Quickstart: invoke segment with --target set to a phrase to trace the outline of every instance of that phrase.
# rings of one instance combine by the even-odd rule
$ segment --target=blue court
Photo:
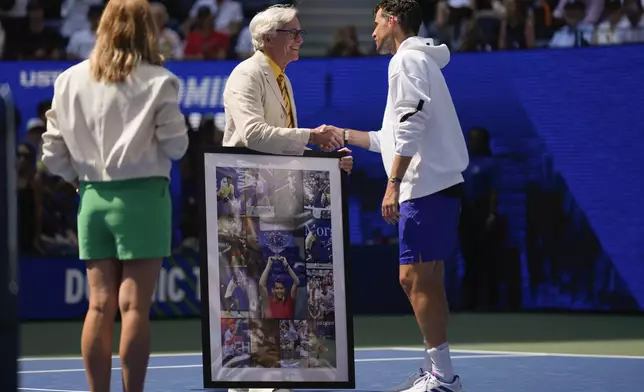
[[[617,390],[633,391],[642,389],[636,385],[644,385],[644,357],[572,355],[539,353],[517,353],[482,351],[463,351],[453,350],[453,360],[456,371],[461,375],[464,387],[469,392],[566,392],[601,392]],[[422,366],[422,350],[407,348],[379,348],[375,349],[356,349],[356,389],[362,391],[390,391],[398,387]],[[21,391],[45,392],[87,392],[82,360],[78,358],[25,358],[20,360]],[[185,392],[202,389],[201,353],[154,355],[150,361],[146,390],[153,392]],[[119,360],[115,358],[113,362],[112,390],[121,390]]]

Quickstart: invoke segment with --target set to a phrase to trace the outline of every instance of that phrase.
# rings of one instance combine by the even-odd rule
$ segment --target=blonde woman
[[[89,306],[82,334],[82,350],[88,383],[92,392],[109,392],[110,385],[113,325],[117,311],[121,312],[122,328],[119,351],[125,392],[142,392],[150,350],[149,317],[152,297],[163,258],[170,255],[171,225],[171,204],[169,192],[169,177],[172,161],[180,159],[186,151],[188,144],[187,128],[178,103],[178,79],[162,66],[162,57],[158,52],[155,22],[147,0],[111,0],[106,7],[98,27],[96,45],[89,59],[66,70],[56,80],[51,110],[47,111],[48,129],[43,136],[43,163],[51,172],[78,186],[80,197],[78,216],[78,237],[80,258],[86,261],[90,293]]]

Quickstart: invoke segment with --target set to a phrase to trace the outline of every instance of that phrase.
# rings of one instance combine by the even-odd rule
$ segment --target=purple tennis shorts
[[[461,198],[438,193],[414,199],[408,200],[400,204],[399,235],[399,264],[410,264],[450,259],[455,255],[458,241],[458,226]]]

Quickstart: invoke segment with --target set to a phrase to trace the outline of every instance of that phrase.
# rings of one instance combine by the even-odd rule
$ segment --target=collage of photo
[[[331,215],[331,189],[328,171],[300,171],[296,170],[217,167],[217,201],[222,344],[223,349],[222,366],[229,368],[257,367],[266,368],[336,368],[333,258]]]

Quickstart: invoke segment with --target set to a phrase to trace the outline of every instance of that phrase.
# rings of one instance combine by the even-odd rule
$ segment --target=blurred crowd
[[[451,46],[453,50],[478,51],[540,47],[566,47],[644,42],[644,19],[642,15],[642,0],[607,1],[603,0],[529,0],[426,0],[423,4],[426,17],[420,35],[432,36]],[[77,252],[75,221],[78,198],[74,189],[59,178],[49,175],[39,163],[41,136],[46,128],[45,113],[51,102],[43,102],[38,105],[37,117],[23,119],[17,112],[16,121],[21,132],[17,158],[21,250],[25,253],[55,255],[71,255]],[[0,21],[2,28],[0,43],[5,59],[28,60],[82,59],[87,57],[94,44],[95,32],[105,0],[0,0]],[[160,32],[160,45],[165,56],[172,59],[240,59],[249,56],[253,51],[247,23],[256,12],[272,4],[290,2],[273,0],[152,0]],[[189,151],[181,162],[174,184],[176,231],[174,236],[176,251],[198,250],[196,191],[197,144],[220,144],[223,135],[210,116],[197,121],[185,121],[192,131]],[[337,30],[328,43],[328,56],[349,57],[365,55],[360,48],[357,27],[346,26]],[[388,243],[394,234],[382,232],[380,226],[374,224],[373,233],[366,233],[364,244]],[[370,210],[370,200],[360,200],[363,210]],[[375,204],[373,210],[380,211]]]
[[[540,47],[577,47],[581,46],[638,43],[644,42],[643,0],[423,0],[425,18],[419,35],[435,38],[456,51],[484,51],[526,49]],[[159,44],[165,57],[174,60],[207,60],[242,59],[251,55],[253,50],[248,23],[256,12],[272,4],[294,2],[290,0],[152,0],[159,31]],[[94,44],[96,28],[106,0],[0,0],[0,58],[7,60],[70,60],[87,58]],[[329,35],[327,52],[329,56],[344,57],[375,54],[375,48],[370,51],[360,50],[360,44],[369,38],[360,38],[356,26],[346,25]]]
[[[644,26],[643,9],[644,1],[640,0],[445,0],[438,1],[433,0],[435,7],[427,6],[428,10],[422,34],[435,37],[455,50],[464,51],[488,51],[526,49],[543,47],[560,48],[637,43],[644,43]]]
[[[0,54],[4,60],[74,60],[87,58],[94,45],[96,31],[106,0],[0,0]],[[159,45],[166,59],[179,60],[215,60],[244,58],[252,54],[252,45],[248,28],[248,23],[254,14],[270,5],[279,3],[288,4],[292,1],[268,0],[151,0],[159,30]]]

